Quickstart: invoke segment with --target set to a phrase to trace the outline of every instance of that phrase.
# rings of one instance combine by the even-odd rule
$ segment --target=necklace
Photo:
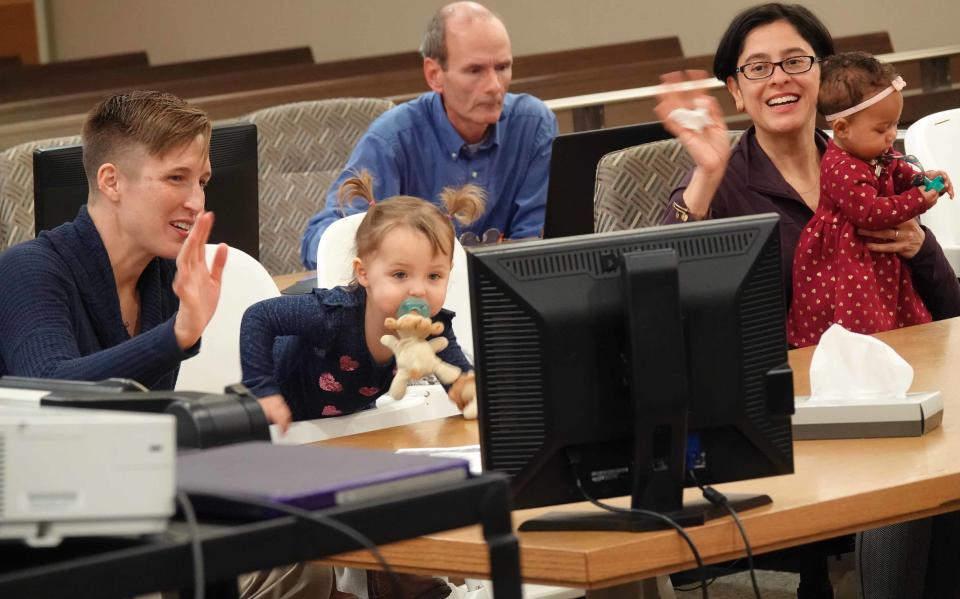
[[[128,334],[132,337],[136,334],[136,326],[139,321],[140,309],[139,302],[135,302],[131,307],[130,314],[126,315],[123,314],[123,310],[121,308],[121,321]]]
[[[797,189],[795,186],[794,188],[797,193],[802,196],[811,193],[816,190],[817,186],[817,184],[813,185],[807,189],[803,190]]]

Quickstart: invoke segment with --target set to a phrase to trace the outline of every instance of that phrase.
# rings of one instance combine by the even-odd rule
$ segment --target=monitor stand
[[[628,362],[629,386],[634,418],[631,508],[661,513],[682,526],[695,526],[728,513],[725,508],[713,506],[705,498],[683,504],[683,490],[686,485],[688,389],[684,326],[680,305],[678,258],[675,250],[667,248],[662,250],[623,254],[621,266],[623,303],[628,332]],[[660,519],[635,513],[604,511],[585,512],[554,512],[526,521],[518,529],[522,531],[592,530],[643,531],[670,528]],[[726,497],[730,505],[736,512],[772,503],[768,495],[731,494]],[[578,472],[576,460],[571,458],[571,473],[583,482],[587,473]]]
[[[523,532],[556,531],[603,531],[642,532],[666,529],[670,528],[666,523],[659,519],[644,515],[619,512],[604,511],[599,509],[592,511],[549,512],[522,522],[517,529]],[[706,499],[700,498],[684,503],[682,509],[668,512],[656,511],[676,522],[680,527],[699,526],[709,520],[727,516],[727,510],[710,504]],[[773,503],[769,495],[745,494],[728,494],[727,498],[730,505],[738,514],[742,511]]]

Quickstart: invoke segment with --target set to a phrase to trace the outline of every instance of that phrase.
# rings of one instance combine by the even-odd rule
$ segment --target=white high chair
[[[347,285],[353,278],[352,262],[355,255],[355,237],[357,229],[365,213],[356,213],[335,221],[324,231],[318,244],[317,261],[317,286],[321,288],[329,288],[339,285]],[[453,327],[458,343],[469,361],[473,362],[473,343],[470,301],[465,252],[459,240],[454,239],[453,262],[444,308],[456,312],[456,317],[453,321]]]
[[[270,275],[259,262],[244,252],[231,246],[223,272],[220,297],[216,311],[203,333],[200,350],[196,356],[182,362],[175,388],[181,391],[201,391],[213,393],[222,393],[225,386],[242,381],[239,340],[241,319],[245,310],[253,303],[281,295]],[[217,246],[209,243],[206,247],[206,258],[209,266],[212,262]]]
[[[958,146],[960,139],[960,108],[929,115],[917,121],[907,129],[905,140],[906,153],[915,155],[926,170],[943,170],[948,174],[956,186],[960,180],[960,152]],[[960,200],[950,201],[949,197],[941,197],[937,204],[922,216],[921,220],[936,236],[948,260],[956,273],[960,273],[960,204]]]
[[[274,442],[284,444],[300,444],[423,421],[437,419],[459,414],[459,410],[449,399],[441,385],[416,385],[408,388],[407,395],[396,402],[385,395],[377,401],[377,408],[347,415],[293,423],[287,433],[281,437],[274,430],[273,435]],[[325,230],[318,244],[317,263],[317,287],[326,288],[349,284],[353,279],[352,261],[355,256],[355,239],[356,231],[365,213],[358,213],[336,220]],[[455,241],[453,263],[446,300],[444,307],[455,312],[457,316],[453,322],[454,333],[467,358],[472,361],[473,345],[465,253],[459,241]]]

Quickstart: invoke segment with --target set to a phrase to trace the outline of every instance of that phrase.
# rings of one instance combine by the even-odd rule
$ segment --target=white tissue
[[[810,375],[811,401],[830,403],[843,403],[866,400],[879,401],[904,399],[912,382],[914,369],[889,346],[876,338],[848,331],[835,323],[822,336],[812,358],[809,371]]]
[[[696,108],[692,109],[684,108],[677,108],[669,113],[668,118],[675,120],[684,128],[695,131],[699,133],[706,127],[712,125],[713,121],[709,115],[709,102],[703,98],[695,98],[694,103]]]

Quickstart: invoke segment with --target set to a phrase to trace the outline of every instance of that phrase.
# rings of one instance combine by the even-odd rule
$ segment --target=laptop
[[[649,123],[559,135],[553,142],[543,238],[552,238],[594,233],[594,222],[593,205],[597,165],[602,157],[611,152],[633,146],[671,138],[660,122]]]

